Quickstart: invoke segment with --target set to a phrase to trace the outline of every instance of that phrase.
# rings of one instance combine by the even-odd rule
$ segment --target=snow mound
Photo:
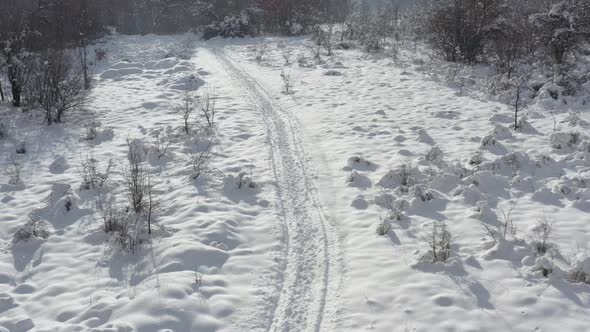
[[[120,79],[127,76],[134,75],[138,75],[143,73],[143,70],[139,68],[133,67],[130,68],[112,69],[107,70],[100,75],[100,78],[105,80],[110,79]]]
[[[50,164],[49,169],[49,171],[53,174],[62,174],[67,170],[71,167],[70,166],[64,156],[59,156]]]

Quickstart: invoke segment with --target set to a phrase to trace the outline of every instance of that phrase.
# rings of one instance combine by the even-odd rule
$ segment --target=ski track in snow
[[[246,90],[258,109],[266,127],[270,158],[276,179],[277,200],[284,225],[284,271],[280,296],[273,310],[272,320],[268,331],[334,331],[337,297],[342,270],[341,260],[338,255],[339,251],[338,240],[334,229],[324,211],[318,195],[318,190],[313,181],[313,174],[308,165],[297,121],[291,114],[280,107],[259,83],[236,65],[234,61],[221,50],[215,49],[214,53],[230,75]]]

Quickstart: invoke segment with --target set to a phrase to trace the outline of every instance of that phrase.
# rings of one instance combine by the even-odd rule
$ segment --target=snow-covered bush
[[[86,133],[84,137],[84,140],[92,141],[95,140],[98,135],[99,131],[98,127],[92,126],[90,125],[86,127]]]
[[[303,34],[305,30],[303,26],[296,21],[295,20],[286,22],[286,30],[288,35],[293,36],[297,36]]]
[[[531,244],[536,253],[540,255],[544,255],[551,247],[551,243],[549,241],[551,237],[553,224],[546,218],[548,217],[543,217],[534,227],[530,235]]]
[[[573,258],[571,262],[571,266],[567,274],[570,281],[577,283],[585,283],[590,284],[590,256],[585,253],[577,253]]]
[[[9,177],[9,181],[8,183],[12,185],[17,185],[21,183],[21,179],[22,165],[20,165],[17,161],[13,161],[10,167],[8,168],[7,172]]]
[[[385,188],[381,188],[381,192],[379,196],[375,198],[375,202],[379,208],[384,208],[381,219],[387,221],[388,223],[402,220],[403,212],[406,202],[403,198],[398,199],[391,193],[387,192]]]
[[[564,62],[565,56],[584,40],[587,39],[590,32],[590,4],[586,1],[560,1],[552,6],[549,12],[539,13],[532,16],[532,20],[538,30],[537,36],[542,44],[547,46],[553,59],[556,64],[560,65]]]
[[[36,69],[35,82],[36,101],[45,110],[45,119],[48,125],[55,123],[61,123],[65,114],[70,111],[80,109],[84,104],[86,97],[85,86],[81,69],[75,66],[76,61],[63,50],[48,50],[37,63]]]
[[[82,179],[81,189],[86,190],[95,189],[104,186],[110,175],[112,167],[114,166],[114,161],[110,158],[108,159],[105,166],[101,168],[100,162],[93,155],[87,155],[82,159],[80,167],[78,170]]]
[[[447,261],[451,255],[451,247],[453,238],[451,233],[448,231],[446,223],[443,221],[435,221],[432,225],[432,230],[430,234],[424,238],[429,247],[429,251],[424,258],[430,258],[432,263],[443,262]]]
[[[267,44],[259,44],[255,46],[253,50],[254,57],[257,62],[262,62],[266,57],[269,50],[269,48]]]
[[[46,223],[42,221],[36,216],[31,216],[28,222],[17,230],[13,236],[13,242],[16,243],[22,241],[27,241],[31,239],[47,239],[49,236],[49,232],[47,231],[47,227]]]
[[[253,30],[250,25],[250,21],[248,15],[242,15],[238,16],[225,16],[224,19],[210,24],[211,25],[207,26],[202,37],[206,40],[219,36],[225,38],[243,38],[249,36],[253,34]]]
[[[549,138],[550,144],[552,148],[559,150],[565,150],[573,148],[578,145],[581,141],[581,134],[574,132],[567,133],[563,132],[556,132],[558,133],[551,134]]]
[[[291,72],[285,71],[283,70],[280,75],[281,79],[283,83],[283,93],[288,94],[292,93],[292,88],[294,84]]]

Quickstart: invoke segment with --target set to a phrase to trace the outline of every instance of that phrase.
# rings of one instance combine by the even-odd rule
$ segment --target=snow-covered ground
[[[0,107],[0,117],[9,129],[9,138],[0,139],[0,168],[9,171],[14,160],[22,166],[22,183],[10,184],[7,173],[0,174],[0,331],[555,331],[587,331],[590,319],[590,285],[572,282],[572,273],[590,269],[583,255],[590,250],[589,115],[580,102],[566,105],[552,99],[549,84],[529,106],[520,131],[511,130],[512,109],[476,91],[448,87],[423,61],[393,61],[387,57],[340,50],[320,63],[314,60],[306,38],[265,38],[201,41],[191,35],[171,36],[116,36],[97,46],[108,49],[108,59],[97,66],[95,86],[85,113],[70,114],[65,124],[45,127],[41,115],[17,113],[5,104]],[[149,168],[157,183],[155,190],[162,203],[154,232],[135,254],[122,254],[101,230],[95,202],[107,190],[120,201],[126,200],[120,165],[127,159],[128,141],[151,146],[161,136],[171,144],[163,158],[149,157]],[[213,137],[209,172],[193,181],[190,154],[203,146],[202,138],[182,133],[182,120],[173,110],[187,84],[198,91],[213,91],[218,111]],[[106,188],[81,191],[80,164],[89,153],[102,164],[112,157],[115,165]],[[452,235],[451,257],[444,263],[431,263],[427,241],[434,223],[445,222]],[[32,218],[37,218],[50,232],[47,238],[15,242],[12,235]],[[534,229],[541,219],[553,223],[546,254],[534,252]],[[516,236],[500,237],[504,214],[511,210]],[[388,220],[388,205],[403,206],[400,220]],[[238,187],[236,180],[243,171],[255,185]],[[99,128],[95,140],[85,140],[88,126]],[[269,45],[261,61],[255,61],[255,49]],[[401,185],[400,166],[408,169],[408,184]],[[283,77],[290,76],[292,93],[284,93]],[[24,140],[27,154],[17,154],[15,146]],[[486,235],[485,224],[498,239]]]

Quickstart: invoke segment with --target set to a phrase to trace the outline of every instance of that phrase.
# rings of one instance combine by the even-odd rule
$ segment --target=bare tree
[[[46,112],[46,121],[49,126],[52,122],[62,123],[64,114],[70,111],[82,108],[86,100],[86,94],[84,90],[84,85],[81,72],[73,64],[73,60],[65,51],[59,50],[48,50],[38,63],[37,66],[38,73],[35,75],[37,100]]]
[[[195,111],[198,106],[199,102],[198,97],[194,95],[194,93],[187,89],[183,92],[182,98],[180,102],[174,106],[174,112],[180,115],[183,121],[183,128],[187,136],[190,132],[190,120],[191,116]]]
[[[199,98],[199,104],[202,118],[204,118],[209,128],[213,127],[215,122],[216,108],[216,103],[214,94],[210,90],[206,90]]]

